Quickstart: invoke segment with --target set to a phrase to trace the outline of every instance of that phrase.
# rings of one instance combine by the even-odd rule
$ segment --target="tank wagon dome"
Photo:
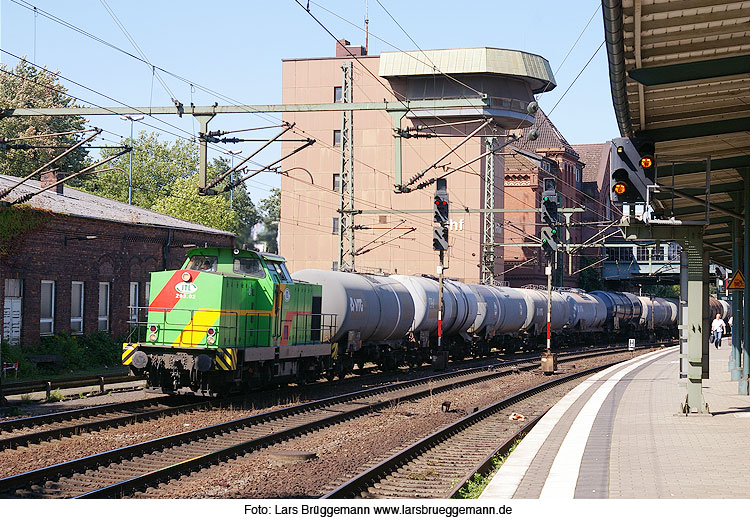
[[[409,292],[403,284],[390,277],[311,269],[294,272],[291,277],[296,281],[318,284],[322,286],[322,313],[336,315],[335,327],[333,341],[338,341],[347,335],[348,331],[359,331],[361,340],[384,341],[403,338],[411,328],[414,318],[414,304]]]

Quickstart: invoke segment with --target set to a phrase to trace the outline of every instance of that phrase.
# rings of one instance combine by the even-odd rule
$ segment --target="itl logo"
[[[351,298],[350,296],[350,311],[353,312],[364,312],[364,303],[362,299],[360,298]]]
[[[462,219],[458,221],[450,220],[449,223],[449,230],[452,231],[463,231],[464,227],[464,219]]]
[[[175,285],[175,290],[182,294],[192,294],[197,291],[197,287],[194,283],[190,282],[182,282]]]

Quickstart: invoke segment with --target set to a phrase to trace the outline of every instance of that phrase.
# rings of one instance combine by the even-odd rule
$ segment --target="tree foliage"
[[[278,253],[278,244],[277,240],[280,217],[281,200],[280,189],[277,188],[272,190],[268,198],[262,200],[259,206],[263,221],[263,230],[258,237],[258,241],[266,243],[268,252]]]
[[[231,192],[223,192],[215,196],[199,196],[198,189],[199,151],[197,145],[179,138],[173,142],[160,141],[158,134],[141,132],[133,141],[132,170],[132,204],[215,228],[236,232],[239,244],[249,242],[251,228],[261,220],[260,215],[247,192],[244,184],[239,185]],[[128,178],[130,167],[130,155],[126,154],[108,164],[110,169],[84,182],[84,188],[92,193],[123,202],[128,202]],[[227,158],[219,157],[211,160],[207,168],[207,181],[225,172],[230,166]],[[102,158],[111,155],[116,149],[102,151]],[[217,191],[223,189],[228,179],[216,186]],[[129,145],[129,137],[122,144]]]
[[[74,107],[74,99],[66,94],[66,88],[58,82],[57,74],[39,69],[21,59],[13,69],[0,63],[0,108],[11,108]],[[12,117],[0,119],[0,138],[11,139],[71,131],[77,131],[75,134],[15,141],[9,144],[27,144],[33,146],[55,146],[68,147],[79,141],[84,135],[80,133],[85,127],[86,121],[83,117],[75,116],[52,117],[48,116],[35,116],[33,117]],[[25,177],[60,154],[64,149],[43,148],[0,150],[0,173],[17,177]],[[79,148],[69,154],[57,163],[56,167],[64,172],[74,172],[83,169],[89,162],[87,150]]]
[[[579,288],[589,291],[603,289],[602,272],[602,264],[594,264],[598,259],[582,256],[580,260],[580,268],[586,269],[579,272],[578,284]]]

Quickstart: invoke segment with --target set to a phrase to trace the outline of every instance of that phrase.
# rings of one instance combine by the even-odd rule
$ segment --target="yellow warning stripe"
[[[232,370],[236,369],[236,351],[233,349],[217,349],[216,358],[216,368],[223,370]]]
[[[132,361],[132,358],[138,348],[138,344],[131,344],[123,343],[122,361],[123,365],[130,365]]]

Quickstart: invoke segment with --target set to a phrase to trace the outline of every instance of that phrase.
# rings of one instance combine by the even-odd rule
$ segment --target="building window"
[[[110,282],[99,282],[98,323],[98,330],[100,331],[109,332],[110,289]]]
[[[50,335],[54,333],[54,315],[55,293],[55,281],[43,280],[41,282],[41,286],[40,325],[40,335]]]
[[[580,183],[582,178],[582,170],[580,166],[579,166],[575,168],[576,178],[576,182]]]
[[[332,220],[332,234],[338,234],[339,232],[339,217],[333,217]]]
[[[342,102],[343,98],[343,91],[341,86],[338,86],[334,87],[334,102],[337,103]]]
[[[638,246],[636,250],[636,257],[637,261],[649,261],[649,249],[653,250],[653,246]]]
[[[73,281],[71,288],[71,320],[70,325],[71,333],[76,334],[83,333],[84,294],[84,282]]]
[[[150,304],[150,281],[149,281],[144,284],[144,297],[145,305],[143,306],[149,306]]]
[[[139,297],[139,282],[130,282],[130,288],[129,311],[129,321],[137,321],[138,317]]]
[[[340,190],[341,180],[340,174],[336,173],[334,173],[332,177],[332,188],[335,192]]]
[[[337,146],[341,145],[341,130],[334,130],[333,133],[333,146]]]
[[[337,261],[332,261],[331,269],[332,271],[336,271],[339,269]]]
[[[668,261],[679,261],[682,248],[680,244],[673,242],[668,245]]]
[[[12,345],[19,345],[22,325],[22,307],[23,283],[21,279],[5,279],[3,329],[2,338],[7,341]]]

